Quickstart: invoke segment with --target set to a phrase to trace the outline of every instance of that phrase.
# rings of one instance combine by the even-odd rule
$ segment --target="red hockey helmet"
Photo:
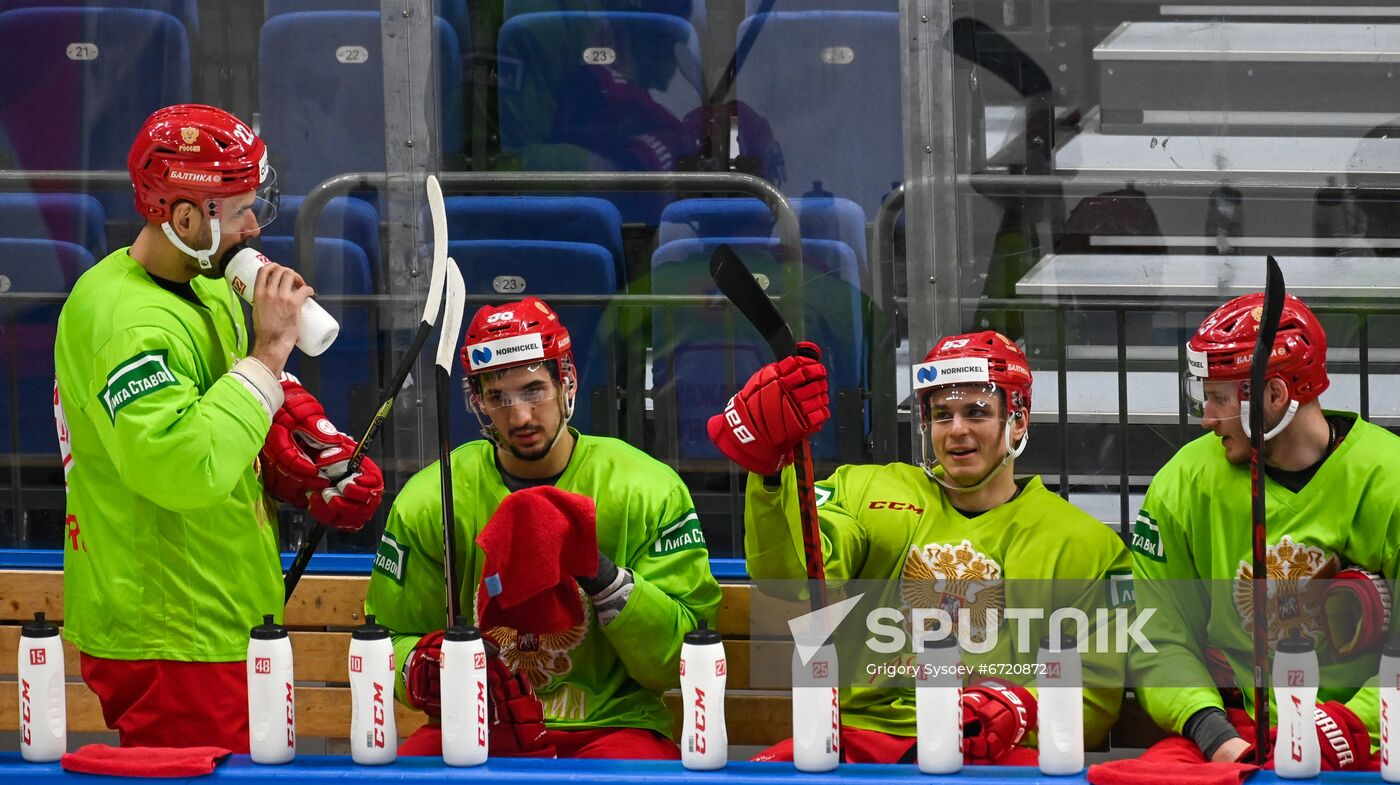
[[[256,190],[272,182],[265,144],[248,126],[224,110],[200,104],[180,104],[156,110],[139,130],[128,155],[128,168],[135,190],[135,203],[138,211],[148,222],[161,223],[169,220],[174,203],[183,199],[202,205],[207,201],[223,199]]]
[[[922,363],[913,368],[913,386],[922,401],[932,387],[966,383],[990,383],[1006,393],[1007,410],[1030,410],[1032,377],[1024,350],[1007,338],[994,330],[942,338],[928,353]]]
[[[1014,438],[1014,422],[1025,423],[1030,410],[1032,377],[1025,354],[1018,345],[994,330],[943,338],[931,349],[922,362],[912,368],[912,385],[919,402],[918,417],[922,458],[920,462],[928,476],[949,490],[961,493],[973,492],[989,484],[1027,447],[1029,432],[1025,429],[1018,443]],[[968,485],[961,485],[936,472],[937,458],[932,432],[936,416],[930,410],[929,401],[935,388],[956,386],[961,390],[949,394],[969,398],[988,411],[992,410],[991,400],[1000,392],[1008,415],[1002,427],[1002,441],[1005,451],[1001,461],[977,481]]]
[[[482,396],[481,375],[524,365],[550,363],[553,375],[564,391],[563,423],[567,423],[572,417],[577,387],[570,335],[555,312],[539,298],[529,296],[520,301],[497,306],[484,306],[478,310],[468,327],[460,355],[465,374],[464,386],[470,409],[477,418],[484,436],[499,447],[502,443],[492,423]],[[556,442],[563,431],[562,423],[555,437]]]
[[[1228,301],[1205,319],[1187,344],[1188,374],[1204,381],[1249,381],[1254,350],[1263,310],[1264,293],[1252,293]],[[1326,337],[1323,328],[1311,310],[1294,295],[1285,295],[1284,305],[1268,365],[1268,378],[1279,377],[1287,383],[1291,398],[1301,404],[1314,400],[1330,385],[1325,365]]]

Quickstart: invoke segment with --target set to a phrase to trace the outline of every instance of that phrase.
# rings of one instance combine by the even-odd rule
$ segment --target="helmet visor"
[[[970,427],[1001,420],[1001,396],[997,384],[988,382],[959,384],[927,388],[923,393],[921,401],[921,414],[928,427],[936,429],[952,426],[960,418]]]
[[[1183,394],[1186,402],[1188,415],[1197,420],[1209,418],[1222,420],[1241,417],[1241,400],[1247,400],[1248,382],[1228,380],[1224,381],[1214,381],[1188,374],[1183,377]]]
[[[226,233],[246,232],[267,227],[277,216],[280,193],[275,170],[269,167],[267,171],[267,176],[257,190],[238,195],[217,200],[221,232]]]

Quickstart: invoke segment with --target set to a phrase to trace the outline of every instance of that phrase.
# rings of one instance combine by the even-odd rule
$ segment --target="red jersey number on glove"
[[[769,364],[758,370],[729,402],[724,412],[709,418],[707,429],[710,439],[728,457],[751,472],[766,475],[774,474],[789,462],[792,450],[800,440],[818,431],[829,417],[827,371],[820,361],[820,350],[814,343],[800,342],[798,351],[812,356],[797,354]]]
[[[997,680],[985,680],[968,686],[962,693],[964,756],[967,763],[988,764],[994,763],[1013,749],[1036,723],[1036,699],[1025,688]]]

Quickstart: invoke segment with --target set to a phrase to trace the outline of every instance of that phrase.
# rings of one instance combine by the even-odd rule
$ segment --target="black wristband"
[[[606,589],[616,580],[619,570],[618,566],[605,555],[600,552],[598,556],[598,569],[594,577],[588,578],[581,577],[577,578],[578,584],[590,597]]]
[[[1194,713],[1183,725],[1183,734],[1192,740],[1198,746],[1206,760],[1210,761],[1215,752],[1225,743],[1234,738],[1240,738],[1240,735],[1228,718],[1225,710],[1215,707],[1207,707]]]

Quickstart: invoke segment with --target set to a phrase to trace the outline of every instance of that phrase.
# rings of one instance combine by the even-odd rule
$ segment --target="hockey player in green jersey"
[[[64,573],[65,638],[80,651],[83,678],[99,698],[107,725],[118,730],[122,746],[217,746],[248,751],[246,660],[248,632],[266,613],[281,617],[283,594],[275,516],[266,504],[258,456],[280,421],[298,427],[298,415],[321,411],[312,396],[281,372],[298,335],[299,307],[313,291],[295,271],[270,262],[256,276],[251,351],[241,308],[223,275],[227,258],[272,218],[275,208],[258,195],[272,180],[264,144],[243,122],[214,106],[176,105],[155,111],[137,133],[128,160],[138,210],[148,221],[131,247],[115,251],[81,276],[63,306],[57,329],[55,410],[68,489]],[[370,465],[348,481],[368,493],[354,501],[338,487],[325,496],[288,499],[345,528],[358,528],[373,513],[383,481]],[[299,488],[330,489],[314,457],[299,448],[282,454],[280,467],[310,468]],[[355,444],[323,420],[315,420],[321,440]]]
[[[1378,697],[1375,685],[1380,648],[1390,626],[1390,591],[1381,577],[1394,578],[1400,557],[1400,439],[1350,412],[1323,410],[1318,397],[1328,386],[1325,332],[1309,307],[1287,294],[1261,395],[1248,390],[1264,297],[1257,293],[1230,300],[1205,319],[1187,344],[1186,394],[1193,413],[1209,433],[1185,445],[1153,478],[1133,530],[1131,548],[1140,610],[1156,607],[1147,635],[1157,653],[1134,652],[1131,663],[1140,702],[1161,728],[1185,736],[1166,740],[1143,757],[1149,761],[1251,761],[1253,638],[1266,632],[1271,643],[1297,635],[1313,642],[1321,665],[1321,688],[1315,712],[1324,769],[1368,769],[1377,765],[1372,753],[1378,742]],[[1248,406],[1263,406],[1268,578],[1275,579],[1267,632],[1252,629],[1251,444],[1248,429]],[[1242,688],[1246,705],[1228,709],[1217,685]],[[1222,655],[1231,673],[1219,682],[1213,678],[1206,663]]]
[[[1074,605],[1095,620],[1097,611],[1128,603],[1129,562],[1125,547],[1113,531],[1047,490],[1038,477],[1014,478],[1014,460],[1027,445],[1032,377],[1023,351],[1003,335],[988,331],[941,339],[913,371],[923,465],[845,466],[815,485],[826,576],[829,581],[870,580],[893,586],[908,608],[966,608],[973,625],[1009,608],[1026,605],[1050,610]],[[806,576],[791,451],[799,439],[818,430],[827,418],[826,371],[817,360],[794,355],[760,369],[708,425],[710,437],[725,454],[750,471],[746,495],[746,561],[754,580],[797,580]],[[966,761],[975,763],[1026,764],[1035,763],[1036,697],[1031,675],[975,679],[962,691]],[[841,700],[841,753],[847,762],[912,762],[916,740],[914,690],[906,685],[843,686]],[[1085,743],[1100,744],[1119,713],[1125,655],[1085,654],[1086,684],[1084,712]],[[1043,618],[1030,623],[1030,646],[1012,654],[1011,624],[1003,619],[996,649],[983,656],[964,655],[964,662],[1031,663],[1048,623]],[[759,755],[759,760],[792,760],[790,739]],[[954,585],[981,582],[984,591],[957,593]]]
[[[672,469],[620,440],[581,434],[567,426],[575,404],[577,381],[570,336],[554,311],[535,297],[478,311],[468,328],[462,352],[469,404],[486,438],[457,447],[451,454],[458,573],[463,584],[459,595],[509,671],[494,664],[490,671],[495,721],[489,734],[492,755],[557,754],[561,757],[679,758],[662,692],[677,686],[682,636],[703,622],[713,625],[721,591],[710,570],[702,529],[687,489]],[[411,478],[393,505],[373,569],[365,608],[393,631],[399,674],[396,697],[432,719],[400,747],[402,754],[441,754],[439,662],[444,623],[444,549],[439,466],[436,462]],[[562,575],[536,581],[551,590],[530,615],[490,605],[524,579]],[[588,554],[535,540],[557,522],[596,546]],[[510,537],[510,559],[503,565],[489,545]],[[562,626],[542,621],[542,617],[569,619]],[[589,565],[582,574],[574,563],[581,559]]]

